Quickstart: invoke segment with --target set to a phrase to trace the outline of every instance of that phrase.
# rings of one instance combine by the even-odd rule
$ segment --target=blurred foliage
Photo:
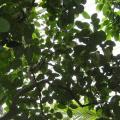
[[[84,9],[84,5],[86,4],[87,0],[43,0],[39,2],[35,2],[34,0],[22,0],[18,1],[10,0],[0,0],[0,103],[3,107],[3,114],[0,119],[1,120],[54,120],[65,119],[66,114],[69,120],[78,116],[77,109],[86,120],[85,115],[90,119],[103,120],[120,120],[120,95],[120,54],[113,56],[113,48],[116,43],[108,39],[112,37],[119,41],[119,10],[117,13],[114,9],[119,9],[119,1],[103,0],[96,0],[97,9],[103,11],[104,17],[102,25],[96,13],[90,16]],[[75,20],[80,13],[86,19],[90,19],[91,23],[80,21],[82,20]],[[112,95],[112,97],[110,93],[116,93]],[[101,51],[97,48],[101,48]]]

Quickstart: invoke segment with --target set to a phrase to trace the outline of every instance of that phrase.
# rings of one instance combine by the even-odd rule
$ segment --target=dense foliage
[[[103,21],[101,23],[96,13],[91,16],[86,12],[84,10],[84,5],[86,4],[86,0],[43,0],[39,2],[35,2],[34,0],[0,0],[0,99],[1,109],[3,108],[1,120],[55,120],[64,119],[67,115],[70,119],[74,114],[75,109],[82,110],[82,108],[92,111],[95,115],[94,119],[99,120],[119,120],[120,118],[120,76],[120,55],[114,56],[113,53],[113,48],[115,43],[108,39],[113,37],[117,40],[119,40],[120,24],[120,12],[115,10],[115,8],[119,10],[119,0],[96,0],[97,9],[103,11],[104,17]],[[91,23],[81,21],[76,19],[80,14],[87,19],[91,19]]]

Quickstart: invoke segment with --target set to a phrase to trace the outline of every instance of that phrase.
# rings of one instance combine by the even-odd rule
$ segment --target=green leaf
[[[62,119],[63,117],[63,116],[61,112],[56,112],[55,115],[58,119]]]
[[[97,32],[96,36],[97,34],[97,38],[104,40],[106,40],[106,36],[105,32],[101,30],[102,31]]]
[[[40,23],[37,21],[34,22],[34,23],[36,27],[40,27]]]
[[[65,109],[66,107],[66,105],[62,104],[61,105],[60,103],[56,106],[61,109]]]
[[[78,13],[82,13],[84,10],[84,6],[83,5],[79,5],[79,7],[78,5],[76,10],[78,10]]]
[[[8,32],[10,28],[10,26],[9,22],[5,19],[1,17],[0,18],[0,32]]]
[[[77,26],[78,27],[81,29],[88,29],[89,28],[89,24],[86,22],[76,21],[76,23],[75,23]]]
[[[108,46],[114,47],[116,45],[114,41],[108,40],[105,42],[105,45],[110,45]]]
[[[72,109],[75,109],[79,107],[75,104],[71,103],[70,106]]]
[[[85,11],[83,13],[82,11],[82,16],[87,19],[91,19],[90,18],[89,14]]]
[[[98,11],[101,11],[103,7],[104,4],[102,3],[100,4],[98,4],[96,8]]]
[[[73,115],[73,114],[71,109],[68,108],[67,113],[67,114],[71,119]]]
[[[101,30],[102,31],[98,31],[91,34],[90,37],[96,44],[100,44],[102,41],[106,40],[106,36],[105,32]]]
[[[103,9],[102,7],[103,11],[102,9],[104,15],[108,17],[111,11],[110,12],[110,8],[109,4],[104,4]]]

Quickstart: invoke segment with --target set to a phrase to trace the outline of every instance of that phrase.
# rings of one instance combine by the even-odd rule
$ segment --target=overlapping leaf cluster
[[[91,16],[91,24],[79,20],[75,20],[76,16],[84,12],[84,4],[86,4],[86,0],[58,0],[54,1],[50,0],[44,0],[36,4],[35,1],[29,0],[18,1],[16,2],[11,0],[1,1],[0,2],[0,22],[0,86],[0,104],[5,106],[4,109],[4,113],[0,120],[8,120],[12,119],[17,120],[53,120],[64,119],[64,114],[59,110],[64,108],[69,118],[72,118],[73,114],[73,109],[80,107],[85,107],[92,110],[96,110],[96,113],[101,114],[95,119],[100,120],[119,120],[119,116],[120,108],[119,104],[120,98],[119,94],[120,92],[120,55],[114,56],[112,52],[115,45],[113,41],[105,39],[108,35],[102,30],[100,30],[100,24],[96,13]],[[37,9],[41,8],[45,12],[40,13]],[[35,20],[41,20],[43,24],[40,24]],[[115,92],[115,95],[110,96],[110,92]],[[39,29],[39,28],[35,26],[44,27]],[[115,34],[119,34],[118,30]]]
[[[118,0],[96,0],[97,5],[97,9],[100,11],[103,11],[103,13],[105,17],[103,20],[101,27],[104,28],[105,28],[105,32],[107,33],[108,38],[114,37],[117,41],[118,40],[120,39],[120,28],[119,30],[120,26],[120,9],[119,11],[120,7],[120,1]]]

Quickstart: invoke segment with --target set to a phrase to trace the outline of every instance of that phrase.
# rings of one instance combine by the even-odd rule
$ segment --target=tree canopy
[[[94,119],[99,120],[120,120],[120,68],[120,54],[115,56],[113,53],[113,47],[117,44],[112,40],[113,38],[117,41],[120,40],[120,4],[119,0],[96,0],[96,9],[104,13],[103,19],[101,23],[96,12],[90,16],[84,9],[85,4],[90,1],[84,0],[39,0],[38,2],[34,0],[0,0],[0,102],[2,114],[0,120],[55,120],[64,119],[66,114],[70,120],[73,116],[77,108],[79,110],[86,109],[93,112],[92,114],[96,114]],[[86,19],[88,19],[92,22],[85,22],[80,19],[75,20],[80,14]]]

